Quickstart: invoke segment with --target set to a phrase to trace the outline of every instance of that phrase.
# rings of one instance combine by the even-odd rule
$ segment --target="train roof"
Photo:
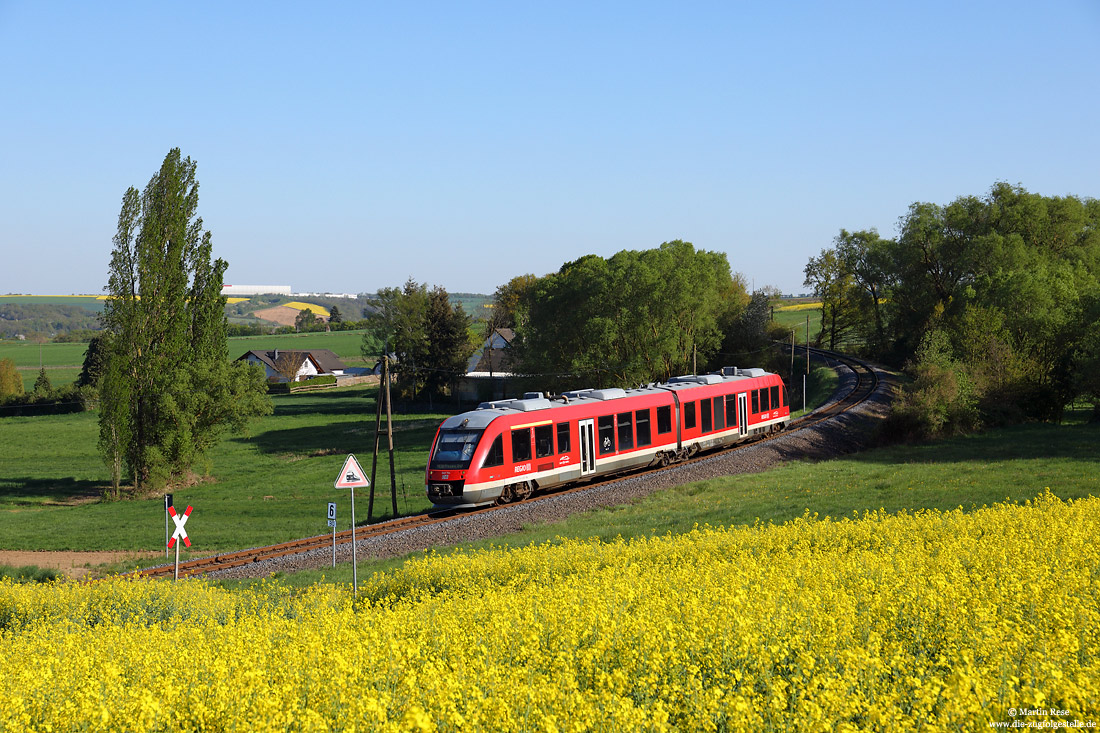
[[[653,383],[632,389],[613,388],[572,390],[550,399],[540,392],[526,393],[523,398],[483,402],[477,408],[446,419],[441,427],[445,429],[485,429],[495,418],[571,406],[599,401],[612,401],[628,397],[663,394],[669,391],[679,391],[703,386],[733,382],[773,375],[761,368],[739,369],[735,367],[724,367],[720,372],[702,375],[687,375],[670,378],[667,382]]]

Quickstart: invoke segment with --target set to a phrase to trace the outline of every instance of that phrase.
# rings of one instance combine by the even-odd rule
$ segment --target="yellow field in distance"
[[[316,316],[330,317],[329,311],[324,307],[319,305],[302,302],[293,301],[293,302],[284,303],[282,306],[292,308],[299,311],[309,309]]]

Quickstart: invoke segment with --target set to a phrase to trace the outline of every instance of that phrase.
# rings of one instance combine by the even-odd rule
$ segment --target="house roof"
[[[508,351],[515,336],[514,330],[506,328],[494,329],[489,338],[485,339],[480,350],[473,355],[468,364],[468,373],[477,372],[491,373],[495,374],[510,372],[512,368],[511,359]]]
[[[252,356],[272,369],[277,371],[275,364],[277,358],[285,354],[296,356],[299,365],[308,357],[316,366],[319,373],[329,373],[346,370],[346,366],[333,351],[326,349],[298,350],[251,350],[239,357],[238,361]]]

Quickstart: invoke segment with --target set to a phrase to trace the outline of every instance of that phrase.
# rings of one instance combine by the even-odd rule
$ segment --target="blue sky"
[[[876,228],[889,237],[912,201],[948,202],[960,195],[983,194],[999,179],[1048,195],[1100,196],[1100,3],[1093,0],[939,2],[700,3],[45,3],[0,1],[0,240],[4,254],[0,293],[101,293],[122,196],[128,185],[142,189],[172,146],[198,162],[201,216],[213,236],[215,254],[228,260],[227,284],[290,284],[298,291],[370,292],[412,278],[456,292],[488,292],[517,274],[545,274],[582,255],[650,248],[675,238],[727,254],[732,268],[752,283],[799,293],[807,260],[829,245],[840,229]]]

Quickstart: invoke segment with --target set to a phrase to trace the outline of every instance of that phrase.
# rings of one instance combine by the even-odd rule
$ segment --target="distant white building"
[[[288,285],[223,285],[222,294],[228,296],[247,296],[263,294],[275,294],[288,296],[292,295],[292,288]]]

